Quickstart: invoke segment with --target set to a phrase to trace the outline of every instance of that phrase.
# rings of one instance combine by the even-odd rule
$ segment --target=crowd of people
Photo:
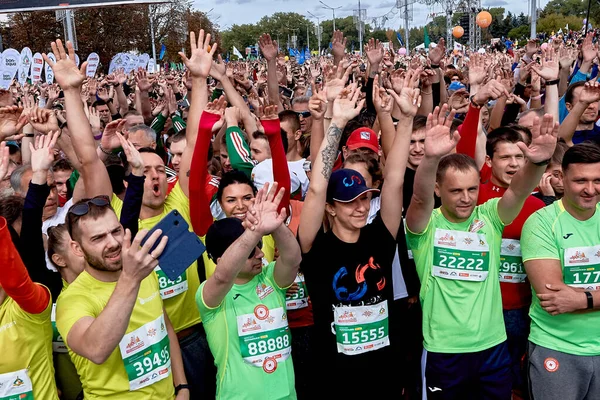
[[[537,39],[520,48],[487,47],[486,51],[450,51],[443,39],[423,52],[400,55],[371,38],[362,56],[347,53],[343,32],[334,32],[330,54],[299,63],[284,56],[268,34],[259,37],[260,59],[224,62],[209,34],[190,32],[190,51],[180,53],[186,71],[122,71],[86,78],[86,63],[77,68],[71,43],[51,42],[56,61],[44,56],[54,73],[55,84],[14,84],[0,98],[0,399],[308,399],[323,395],[341,398],[460,399],[600,399],[600,232],[600,126],[597,122],[600,85],[596,80],[600,55],[594,33],[575,41],[555,37],[543,46]],[[160,268],[172,237],[155,226],[175,211],[207,248],[175,281]],[[192,251],[181,245],[176,253]]]

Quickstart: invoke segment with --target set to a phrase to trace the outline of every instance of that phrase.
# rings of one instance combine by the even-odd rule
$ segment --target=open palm
[[[250,207],[251,212],[247,214],[247,222],[253,230],[263,235],[267,235],[271,233],[281,226],[285,220],[286,216],[286,210],[282,208],[281,211],[277,211],[285,193],[284,187],[278,190],[278,183],[274,182],[270,191],[268,182],[257,193],[254,203]]]
[[[53,52],[56,58],[56,62],[54,62],[45,54],[42,55],[44,59],[52,69],[54,73],[54,77],[56,81],[63,90],[74,89],[79,89],[83,83],[86,77],[85,73],[87,66],[87,62],[84,62],[79,69],[75,62],[74,50],[71,43],[67,42],[68,57],[60,38],[56,42],[52,42],[51,45]]]
[[[11,106],[0,108],[0,140],[4,140],[5,138],[13,135],[19,132],[22,127],[23,127],[28,120],[24,117],[20,117],[23,111],[23,107]]]
[[[528,146],[522,142],[517,143],[518,147],[522,150],[525,156],[533,163],[538,163],[550,159],[554,152],[557,141],[559,127],[559,123],[553,121],[553,116],[550,114],[545,114],[541,122],[539,118],[535,118],[533,126],[531,129],[532,137],[532,143]]]
[[[204,30],[200,30],[197,42],[194,31],[190,32],[190,37],[191,57],[188,59],[184,52],[178,52],[193,77],[207,78],[211,70],[212,60],[217,48],[217,45],[210,46],[211,34],[205,34]]]
[[[452,112],[446,118],[446,113],[448,109],[446,103],[442,108],[436,107],[433,113],[428,116],[426,125],[427,131],[425,143],[425,156],[440,158],[449,153],[456,147],[460,138],[458,132],[451,133],[450,130],[451,125],[454,118],[454,112]]]

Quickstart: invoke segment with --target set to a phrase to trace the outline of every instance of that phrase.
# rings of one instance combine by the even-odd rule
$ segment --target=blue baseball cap
[[[455,91],[461,89],[466,89],[466,86],[463,84],[459,82],[453,82],[449,85],[448,90],[451,91]]]
[[[379,190],[367,187],[364,177],[358,172],[352,169],[340,169],[333,172],[329,181],[327,191],[327,202],[331,203],[335,201],[347,203],[352,202],[366,192],[379,192]]]

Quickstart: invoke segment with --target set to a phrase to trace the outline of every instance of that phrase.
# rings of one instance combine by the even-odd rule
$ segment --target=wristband
[[[432,69],[436,69],[440,68],[440,65],[431,64],[430,66]]]
[[[540,95],[531,97],[531,100],[536,100],[541,99],[544,95],[543,93],[541,94]]]
[[[104,103],[107,103],[108,104],[113,102],[113,100],[114,99],[110,98]]]
[[[545,84],[546,86],[557,85],[560,81],[560,79],[554,79],[556,80],[547,81]]]
[[[24,137],[32,138],[36,135],[33,133],[26,133],[25,135],[24,133]]]
[[[588,291],[586,291],[584,292],[587,298],[587,309],[593,309],[594,307],[593,295]]]
[[[471,95],[469,99],[471,104],[472,105],[476,108],[479,109],[483,106],[478,104],[474,101],[474,99],[475,95]]]
[[[65,120],[64,122],[60,122],[58,125],[61,130],[65,127],[67,126],[67,121]]]
[[[103,145],[99,145],[99,149],[105,154],[110,156],[111,154],[112,156],[112,152],[110,151],[108,151],[101,146]]]
[[[532,163],[537,166],[543,166],[548,165],[551,161],[551,159],[548,159],[540,162],[534,163],[536,162]]]
[[[180,384],[175,387],[175,394],[177,395],[180,390],[185,389],[190,389],[190,386],[187,384]]]

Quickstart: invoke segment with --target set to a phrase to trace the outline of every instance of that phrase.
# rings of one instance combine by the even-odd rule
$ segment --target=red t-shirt
[[[531,289],[528,281],[523,283],[516,283],[500,282],[502,297],[503,309],[508,310],[517,309],[529,306],[531,302]],[[529,216],[546,205],[539,199],[530,195],[526,200],[521,211],[512,223],[504,228],[502,238],[520,240],[521,233],[523,225]],[[490,199],[500,197],[505,193],[506,189],[497,186],[488,179],[487,183],[480,184],[478,204],[482,204]]]

